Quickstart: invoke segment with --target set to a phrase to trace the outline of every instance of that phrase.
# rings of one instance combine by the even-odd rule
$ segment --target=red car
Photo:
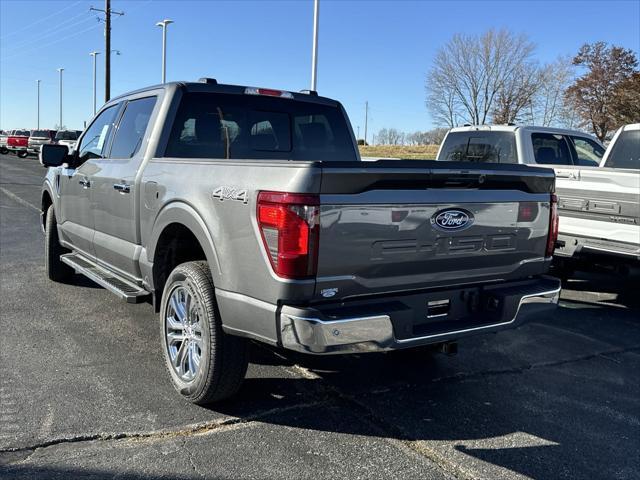
[[[28,142],[30,135],[30,130],[13,130],[7,139],[7,149],[11,152],[16,153],[19,157],[23,158],[27,157],[28,153]]]

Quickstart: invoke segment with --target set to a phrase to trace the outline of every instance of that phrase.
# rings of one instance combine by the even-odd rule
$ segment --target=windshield
[[[628,169],[640,169],[640,130],[628,130],[622,132],[618,137],[606,162],[605,167]]]
[[[438,160],[475,162],[480,163],[517,163],[517,158],[514,132],[476,131],[469,131],[467,132],[452,132],[447,135]]]
[[[78,132],[74,131],[58,131],[55,138],[57,140],[77,140],[78,136]]]
[[[308,160],[357,161],[356,152],[344,114],[338,106],[326,105],[303,101],[263,96],[207,93],[186,93],[182,100],[175,119],[165,154],[168,157],[197,158]]]

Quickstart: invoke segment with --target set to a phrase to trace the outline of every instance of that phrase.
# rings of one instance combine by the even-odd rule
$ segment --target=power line
[[[59,14],[69,9],[74,7],[82,2],[79,0],[49,15],[39,19],[29,24],[21,26],[20,30],[18,30],[9,33],[1,37],[0,39],[5,39],[9,37],[18,33],[23,33],[27,29]]]
[[[62,22],[56,26],[55,30],[46,31],[35,37],[28,38],[26,41],[20,42],[11,45],[11,50],[19,50],[23,48],[40,42],[45,38],[58,35],[63,31],[76,28],[80,25],[87,22],[87,20],[92,20],[92,17],[86,16],[86,12],[83,12]],[[86,17],[78,21],[73,21],[82,16]]]
[[[73,38],[84,33],[88,31],[96,28],[100,26],[99,23],[85,29],[78,31],[56,40],[47,43],[47,48],[51,46],[66,40],[70,38]],[[9,59],[17,57],[36,49],[42,47],[38,46],[34,46],[27,49],[27,50],[8,56],[2,58],[2,61],[5,61]]]

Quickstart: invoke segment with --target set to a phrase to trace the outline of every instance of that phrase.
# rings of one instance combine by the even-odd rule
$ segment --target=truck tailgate
[[[468,163],[417,161],[380,161],[362,165],[324,163],[321,189],[320,234],[316,296],[342,298],[394,291],[403,291],[515,279],[543,273],[548,265],[545,256],[550,210],[550,194],[555,186],[553,170],[511,165],[483,165],[479,168],[470,168]]]

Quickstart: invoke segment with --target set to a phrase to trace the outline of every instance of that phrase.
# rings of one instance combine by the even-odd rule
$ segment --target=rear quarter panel
[[[153,261],[153,246],[161,232],[164,213],[178,205],[184,205],[184,215],[190,215],[186,211],[196,212],[212,241],[217,266],[212,265],[215,288],[244,294],[259,300],[274,303],[276,299],[291,301],[306,300],[313,295],[315,280],[286,280],[275,276],[263,247],[256,219],[257,192],[261,190],[314,193],[320,190],[321,171],[304,162],[239,161],[154,158],[146,165],[142,179],[141,224],[142,244],[148,247],[147,253],[149,261]],[[222,199],[213,196],[214,192],[222,187],[227,193],[227,198]],[[232,199],[237,193],[246,191],[245,200]]]

